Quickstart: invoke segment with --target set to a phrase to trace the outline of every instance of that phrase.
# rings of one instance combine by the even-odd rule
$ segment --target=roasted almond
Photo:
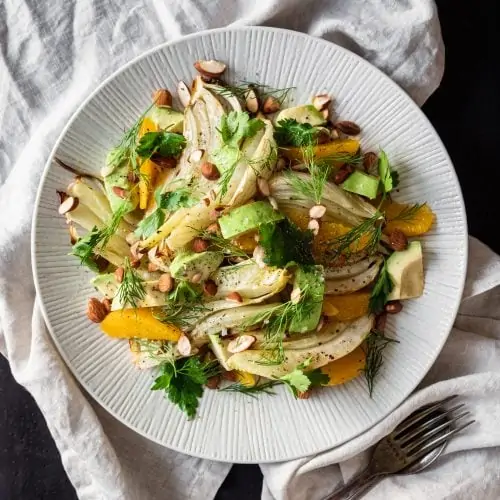
[[[75,197],[71,196],[68,196],[60,205],[58,209],[59,215],[63,215],[72,211],[77,208],[77,207],[79,203],[79,199]]]
[[[267,197],[271,195],[269,184],[267,180],[263,178],[258,178],[257,181],[257,186],[259,191],[262,195]]]
[[[196,149],[190,154],[189,158],[189,162],[192,163],[196,163],[200,161],[204,153],[204,150],[202,149]]]
[[[115,271],[114,276],[115,274],[115,278],[118,283],[122,283],[124,276],[124,268],[122,267],[118,267]]]
[[[280,107],[281,107],[280,103],[276,98],[272,96],[268,96],[265,100],[262,106],[262,111],[266,114],[274,113],[278,111],[279,111]]]
[[[74,224],[70,222],[68,228],[70,236],[70,242],[73,246],[78,240],[78,234],[76,228]]]
[[[312,231],[315,236],[317,236],[319,232],[319,222],[315,219],[311,219],[308,224],[308,229]]]
[[[228,381],[235,382],[237,379],[237,372],[233,370],[231,371],[223,371],[221,375],[222,378]]]
[[[167,293],[171,291],[173,288],[174,284],[174,280],[170,274],[171,273],[163,273],[160,277],[158,283],[158,287],[159,291],[163,293]]]
[[[226,68],[226,64],[220,61],[214,60],[199,60],[194,63],[195,68],[202,76],[215,77],[220,76],[224,72]]]
[[[200,169],[202,174],[206,179],[211,180],[216,180],[220,178],[220,173],[218,169],[215,164],[212,163],[207,161],[204,161],[201,165]]]
[[[104,320],[108,313],[106,306],[102,303],[97,298],[93,297],[88,300],[87,314],[88,318],[92,321],[96,323],[100,323]]]
[[[152,273],[158,271],[159,269],[159,267],[155,264],[151,262],[149,262],[148,265],[148,272]]]
[[[392,249],[396,251],[405,251],[408,246],[408,240],[405,234],[399,229],[396,229],[390,233],[389,238],[389,242]]]
[[[319,111],[323,110],[330,104],[331,100],[330,96],[326,94],[321,94],[315,96],[312,101],[313,106]]]
[[[342,184],[352,173],[354,171],[354,167],[351,165],[344,165],[335,173],[334,178],[334,183],[338,185]]]
[[[165,106],[170,107],[172,104],[172,96],[168,89],[162,88],[158,89],[153,93],[152,97],[153,103],[154,103],[158,106]]]
[[[232,292],[231,292],[226,296],[226,300],[227,300],[240,303],[243,302],[243,299],[239,293],[235,291]]]
[[[192,250],[196,253],[200,253],[205,252],[208,248],[210,244],[208,241],[202,238],[195,238],[192,242]]]
[[[189,339],[186,335],[182,334],[179,338],[177,344],[177,350],[181,356],[188,356],[190,355],[192,350],[191,343]]]
[[[205,385],[208,389],[210,389],[214,390],[218,388],[221,378],[219,375],[215,375],[217,376],[210,377],[207,381]]]
[[[156,165],[162,169],[166,169],[175,168],[177,164],[177,160],[175,158],[171,157],[163,157],[157,154],[155,154],[151,157],[151,161]]]
[[[140,266],[140,260],[138,259],[132,259],[130,263],[130,267],[136,269]]]
[[[113,193],[117,196],[123,199],[127,197],[127,192],[124,188],[117,186],[113,186],[112,189]]]
[[[56,192],[59,198],[59,203],[62,204],[69,196],[66,192],[62,191],[56,190]]]
[[[249,112],[253,113],[257,113],[259,109],[259,104],[257,96],[254,90],[250,88],[245,94],[245,102],[246,108]]]
[[[363,155],[363,167],[366,172],[370,173],[374,173],[373,170],[377,164],[378,162],[378,156],[376,153],[372,152],[368,152]]]
[[[206,280],[203,286],[204,293],[210,296],[215,296],[217,293],[218,288],[216,283],[212,280]]]
[[[181,103],[185,108],[189,105],[191,98],[191,94],[187,86],[183,81],[179,81],[177,87],[177,94]]]
[[[141,244],[141,240],[137,241],[130,247],[130,251],[131,255],[134,260],[140,260],[144,255],[145,251],[142,250],[140,246]]]
[[[279,157],[276,163],[275,170],[277,171],[281,171],[285,169],[287,165],[287,164],[286,160],[283,157]]]
[[[335,123],[335,127],[341,132],[345,134],[350,136],[354,136],[360,134],[361,130],[359,126],[355,123],[351,121],[340,121]]]
[[[111,312],[111,308],[112,304],[111,300],[108,298],[104,298],[102,301],[102,303],[105,308],[107,312],[107,313]]]
[[[386,313],[392,314],[396,314],[400,312],[403,308],[403,306],[400,301],[392,301],[386,304],[384,309]]]
[[[228,351],[233,354],[237,353],[242,352],[250,348],[252,344],[256,341],[256,337],[249,335],[240,335],[228,343],[227,348]]]
[[[326,109],[321,110],[321,113],[324,119],[327,120],[328,120],[330,113],[328,108],[324,108]]]
[[[219,233],[220,229],[218,223],[211,223],[206,229],[207,232],[215,234]]]
[[[202,275],[201,273],[197,273],[192,276],[190,281],[195,284],[200,282],[202,279]]]
[[[127,179],[130,183],[134,184],[138,182],[139,179],[136,173],[132,170],[130,170],[127,175]]]
[[[325,215],[326,211],[326,207],[322,205],[315,205],[309,210],[309,214],[310,218],[315,219],[320,219]]]

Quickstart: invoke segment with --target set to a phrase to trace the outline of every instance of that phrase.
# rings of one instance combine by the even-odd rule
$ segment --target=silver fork
[[[457,422],[471,413],[467,411],[453,414],[466,405],[460,404],[446,410],[444,406],[458,396],[451,396],[443,400],[419,409],[398,425],[393,432],[377,443],[368,466],[349,483],[322,500],[352,500],[364,493],[378,481],[388,475],[406,472],[413,473],[421,470],[429,465],[441,454],[450,438],[476,421],[472,420],[457,426]],[[433,454],[432,460],[428,459]]]

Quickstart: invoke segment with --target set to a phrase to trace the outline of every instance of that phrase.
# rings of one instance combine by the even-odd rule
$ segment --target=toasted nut
[[[149,262],[148,265],[148,272],[152,273],[158,271],[159,267],[155,264],[151,262]]]
[[[256,337],[249,335],[241,335],[234,339],[230,341],[227,346],[227,350],[231,353],[236,354],[234,353],[242,352],[250,348],[252,344],[256,341]]]
[[[137,241],[130,247],[130,251],[131,255],[134,260],[139,260],[145,255],[140,247],[141,241]]]
[[[158,283],[158,287],[159,291],[163,293],[167,293],[171,291],[173,289],[174,285],[174,280],[170,274],[171,273],[163,273],[160,277]]]
[[[302,392],[298,392],[297,394],[297,398],[302,400],[309,399],[312,391],[309,389],[307,390]]]
[[[183,81],[179,81],[177,87],[177,93],[180,101],[183,106],[186,107],[189,105],[191,99],[191,95],[189,90],[187,86]]]
[[[219,232],[220,230],[218,223],[211,223],[206,229],[207,232],[215,234]]]
[[[340,121],[335,123],[335,127],[341,132],[347,135],[353,136],[358,135],[361,131],[360,127],[355,123],[351,121]]]
[[[92,258],[97,266],[99,272],[101,273],[105,271],[107,269],[109,265],[109,261],[108,261],[104,258],[103,257],[98,255],[94,255]]]
[[[400,301],[392,301],[386,304],[384,309],[386,313],[392,314],[396,314],[400,312],[403,308],[403,306]]]
[[[115,274],[115,278],[118,283],[122,283],[124,276],[124,268],[122,267],[118,267],[115,271],[114,276]]]
[[[130,267],[136,269],[140,266],[140,260],[138,259],[133,259],[130,263]]]
[[[67,199],[69,195],[65,192],[57,190],[56,191],[56,192],[59,198],[59,203],[61,204]]]
[[[315,236],[317,236],[319,232],[319,222],[315,219],[311,219],[308,224],[308,229],[312,231]]]
[[[215,375],[217,376],[210,377],[207,381],[205,385],[208,389],[210,389],[214,390],[218,388],[221,378],[219,375]]]
[[[192,163],[196,163],[200,161],[204,153],[204,150],[202,149],[197,149],[192,152],[189,157],[189,162]]]
[[[216,77],[220,75],[224,72],[226,68],[226,64],[222,62],[215,60],[199,60],[194,63],[195,69],[201,74],[205,76],[212,77]]]
[[[262,109],[265,114],[273,113],[277,112],[280,108],[281,107],[280,103],[276,98],[272,96],[268,96],[265,100],[263,104]]]
[[[334,183],[338,185],[342,184],[353,172],[355,168],[351,165],[343,165],[335,174],[334,179]]]
[[[195,284],[200,282],[202,278],[202,274],[200,273],[195,273],[191,278],[191,282]]]
[[[189,339],[186,335],[182,334],[179,338],[177,344],[177,350],[181,356],[188,356],[190,355],[192,350],[191,343]]]
[[[59,205],[58,212],[61,216],[72,211],[77,207],[79,203],[79,199],[75,197],[69,196]]]
[[[192,242],[192,250],[197,253],[199,253],[203,252],[207,250],[210,244],[208,241],[202,238],[195,238]]]
[[[314,205],[309,211],[309,216],[313,219],[319,219],[323,217],[325,215],[326,211],[326,207],[322,205]]]
[[[172,168],[176,168],[177,162],[176,158],[170,157],[163,157],[157,154],[155,154],[151,157],[151,161],[156,165],[162,169]]]
[[[252,113],[257,113],[259,109],[259,104],[258,99],[254,90],[250,88],[245,94],[245,102],[247,110]]]
[[[232,301],[240,303],[243,302],[243,298],[241,296],[238,292],[232,291],[234,292],[230,292],[226,297],[226,300]]]
[[[237,379],[237,372],[233,370],[234,371],[223,371],[221,375],[224,380],[235,382]]]
[[[269,195],[268,200],[274,210],[277,211],[279,210],[279,207],[277,201],[274,197],[270,196]]]
[[[134,171],[130,170],[127,175],[127,180],[131,183],[137,183],[139,179],[137,175],[136,175]]]
[[[112,303],[110,299],[108,298],[104,298],[102,301],[102,303],[105,308],[107,312],[107,313],[111,312],[111,307]]]
[[[287,165],[287,164],[286,160],[282,157],[278,158],[275,168],[276,171],[280,171],[285,169]]]
[[[291,293],[290,296],[290,300],[293,304],[297,304],[300,302],[302,294],[301,295],[301,291],[299,287],[294,287],[296,288],[293,288]]]
[[[325,120],[328,120],[329,116],[329,110],[330,109],[326,108],[322,110],[321,109],[321,113]]]
[[[210,296],[215,296],[217,292],[218,288],[216,284],[213,280],[206,280],[203,286],[203,289],[204,293]]]
[[[254,249],[253,254],[253,258],[259,267],[262,268],[266,267],[266,265],[264,261],[265,255],[265,251],[263,247],[259,245],[257,245]]]
[[[123,199],[127,197],[127,192],[124,188],[117,186],[113,186],[112,189],[113,193],[117,196]]]
[[[374,173],[373,170],[377,164],[378,162],[378,156],[376,153],[372,152],[368,152],[363,155],[363,167],[366,172],[370,173]]]
[[[324,144],[331,141],[330,133],[329,129],[325,128],[319,128],[318,131],[316,140],[318,144]],[[323,112],[329,110],[325,110],[321,113],[325,113]]]
[[[201,165],[200,169],[202,174],[206,179],[211,180],[216,180],[220,178],[220,173],[217,167],[213,163],[206,161],[204,161]]]
[[[315,96],[312,101],[313,106],[319,111],[323,110],[330,104],[331,100],[330,96],[326,94],[321,94]]]
[[[387,318],[387,313],[382,313],[377,316],[375,322],[375,329],[380,332],[384,332],[386,324]]]
[[[257,186],[259,191],[262,195],[267,197],[270,196],[270,188],[267,180],[263,178],[258,178],[257,181]]]
[[[88,300],[87,314],[88,318],[92,321],[96,323],[100,323],[104,320],[108,313],[105,305],[98,300],[100,299],[93,297]]]
[[[78,240],[78,234],[76,228],[74,224],[70,222],[68,228],[70,236],[70,242],[73,246]]]
[[[211,201],[209,198],[203,198],[203,203],[206,204],[204,205],[208,207],[210,205]]]
[[[335,129],[331,129],[330,133],[330,137],[332,141],[335,140],[339,139],[340,136],[337,130]]]
[[[396,251],[402,251],[406,249],[408,245],[408,240],[404,233],[398,229],[394,229],[389,236],[389,242],[392,249]]]
[[[153,103],[154,103],[158,106],[168,106],[168,107],[172,105],[172,96],[168,89],[162,88],[163,89],[158,89],[153,93],[152,97]]]

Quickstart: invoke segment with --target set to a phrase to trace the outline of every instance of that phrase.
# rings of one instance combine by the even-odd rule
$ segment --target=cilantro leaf
[[[160,200],[159,204],[157,201],[158,206],[161,208],[171,212],[178,210],[180,208],[189,208],[195,205],[199,201],[192,197],[189,188],[179,188],[177,190],[161,194]]]
[[[165,213],[160,209],[156,209],[156,210],[139,222],[135,234],[140,238],[144,239],[148,238],[153,234],[164,224],[165,218]]]
[[[290,389],[295,397],[297,397],[298,393],[307,391],[309,388],[311,383],[308,377],[301,369],[296,369],[289,373],[281,377],[280,376],[280,380],[286,384]]]
[[[309,123],[298,123],[296,119],[288,119],[280,120],[277,124],[274,136],[279,146],[291,146],[300,147],[310,145],[315,143],[317,136],[317,129]]]
[[[387,268],[387,262],[385,259],[381,268],[376,282],[371,292],[369,303],[369,310],[373,313],[378,313],[382,311],[388,300],[388,296],[391,292],[394,286],[390,275]]]
[[[292,222],[286,218],[277,222],[262,224],[260,227],[260,245],[265,249],[265,255],[264,262],[272,266],[283,267],[292,262],[304,265],[314,264],[312,253],[313,232],[309,231],[302,231]]]
[[[165,131],[160,131],[158,132],[148,132],[142,136],[136,149],[136,153],[143,158],[148,158],[155,154],[165,157],[171,157],[180,154],[186,144],[186,140],[182,135]]]
[[[317,368],[317,369],[310,371],[306,372],[306,374],[310,381],[312,387],[320,386],[329,384],[330,378],[327,374],[326,374],[321,371],[321,369]]]
[[[238,147],[242,139],[253,137],[258,131],[264,127],[264,122],[261,120],[256,118],[250,119],[249,114],[245,112],[232,111],[228,114],[221,117],[220,126],[218,130],[225,145]]]
[[[203,393],[203,385],[207,383],[208,379],[213,376],[217,375],[219,370],[217,364],[213,362],[203,363],[198,357],[191,357],[178,360],[173,363],[167,363],[161,366],[161,371],[159,376],[155,380],[151,390],[163,390],[170,401],[179,406],[180,409],[185,412],[190,419],[195,416],[199,403],[199,399]]]

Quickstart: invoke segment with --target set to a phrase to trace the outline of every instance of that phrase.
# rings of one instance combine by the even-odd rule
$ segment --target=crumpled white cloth
[[[35,196],[41,172],[55,140],[77,105],[110,73],[135,56],[156,45],[194,31],[228,25],[262,24],[299,30],[325,38],[351,49],[378,66],[408,91],[418,104],[422,104],[438,85],[443,71],[443,50],[436,10],[432,0],[314,0],[216,0],[206,1],[76,0],[41,2],[34,0],[5,0],[0,3],[0,257],[0,350],[9,360],[14,377],[35,397],[60,451],[65,469],[82,500],[212,499],[231,466],[185,456],[147,441],[115,420],[86,395],[70,375],[49,338],[35,298],[30,261],[30,229]],[[353,474],[365,457],[360,453],[419,404],[457,391],[465,395],[480,423],[452,443],[448,450],[469,450],[442,460],[438,466],[419,476],[385,480],[370,493],[370,498],[498,498],[499,453],[497,424],[499,411],[498,372],[500,364],[497,342],[499,335],[498,314],[491,305],[499,302],[498,291],[482,294],[500,281],[499,259],[479,243],[471,239],[471,265],[465,300],[453,334],[423,385],[450,378],[414,396],[386,420],[366,434],[328,453],[288,463],[261,466],[265,476],[263,499],[318,499],[337,483]]]

